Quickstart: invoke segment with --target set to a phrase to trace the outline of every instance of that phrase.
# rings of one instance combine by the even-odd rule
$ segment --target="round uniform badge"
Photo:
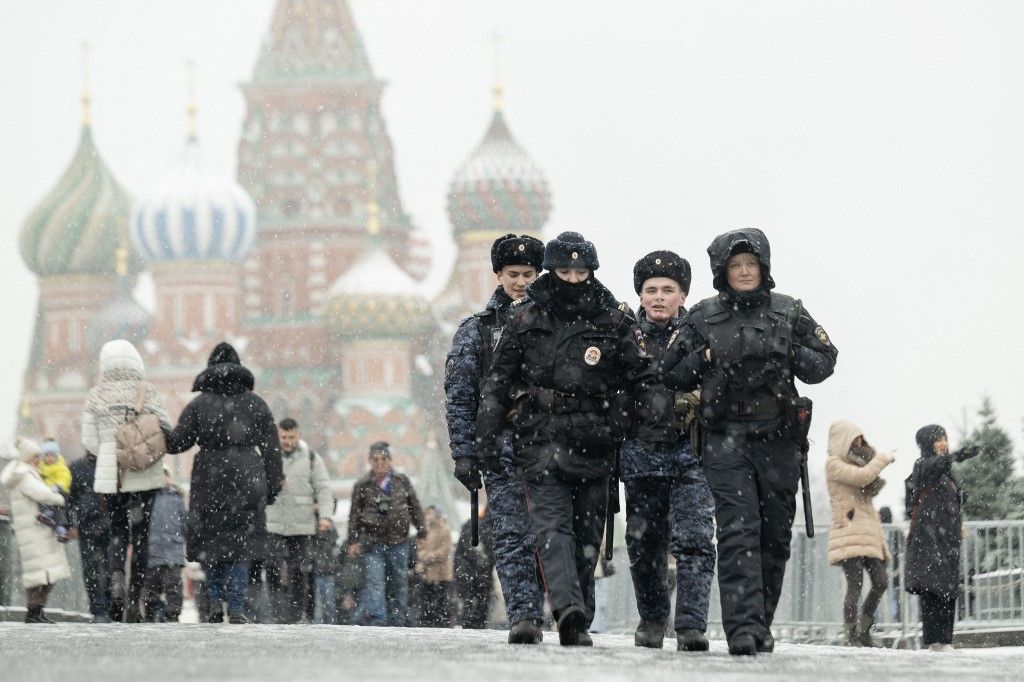
[[[580,257],[579,256],[578,252],[572,252],[571,255],[572,260],[576,260]]]
[[[827,346],[830,345],[830,340],[828,335],[823,328],[819,324],[814,331],[817,338],[821,343]]]
[[[518,251],[522,252],[525,251],[526,247],[524,244],[520,244],[518,247]]]
[[[592,346],[587,348],[584,355],[584,361],[591,366],[597,365],[601,358],[601,351],[597,346]]]

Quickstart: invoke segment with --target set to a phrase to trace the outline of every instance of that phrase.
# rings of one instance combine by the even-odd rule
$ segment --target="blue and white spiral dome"
[[[203,158],[196,137],[190,137],[183,151],[163,180],[139,200],[132,214],[131,234],[136,250],[149,262],[212,260],[239,262],[243,260],[256,238],[256,210],[252,198],[233,179],[216,177],[209,169]]]

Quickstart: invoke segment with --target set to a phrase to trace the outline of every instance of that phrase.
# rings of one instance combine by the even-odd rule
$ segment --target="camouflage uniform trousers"
[[[527,514],[524,483],[516,477],[510,464],[503,459],[503,469],[500,473],[485,471],[484,478],[493,537],[496,568],[506,605],[508,619],[510,624],[526,620],[533,620],[539,623],[543,617],[544,593],[540,585],[533,531]]]
[[[710,589],[715,569],[716,553],[714,545],[714,501],[702,468],[695,463],[674,476],[642,477],[625,481],[627,508],[627,526],[626,541],[638,609],[642,620],[666,624],[670,608],[667,574],[669,544],[671,539],[671,551],[676,560],[676,605],[674,630],[693,629],[706,631]]]

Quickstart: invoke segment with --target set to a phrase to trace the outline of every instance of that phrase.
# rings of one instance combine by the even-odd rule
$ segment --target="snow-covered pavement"
[[[202,681],[287,682],[342,680],[474,681],[561,682],[616,680],[670,681],[759,679],[764,680],[857,680],[1022,679],[1024,648],[976,649],[945,653],[847,649],[821,646],[779,644],[776,654],[739,660],[727,655],[724,643],[714,642],[709,654],[680,654],[671,649],[656,651],[633,648],[631,636],[595,635],[595,649],[561,649],[554,633],[545,633],[545,643],[538,647],[511,647],[504,642],[505,632],[272,625],[98,625],[62,624],[47,626],[4,623],[0,625],[0,680],[43,682],[93,682],[188,680]]]

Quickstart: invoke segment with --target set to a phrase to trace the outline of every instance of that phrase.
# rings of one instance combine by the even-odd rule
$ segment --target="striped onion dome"
[[[257,228],[255,206],[250,196],[233,179],[216,177],[209,169],[203,157],[196,136],[190,136],[184,150],[162,181],[140,199],[134,210],[131,221],[131,235],[135,246],[145,259],[151,262],[194,260],[224,260],[237,262],[243,259],[254,242]]]
[[[95,146],[90,126],[83,125],[78,146],[70,165],[53,188],[30,213],[23,226],[20,236],[20,247],[23,260],[32,271],[41,276],[77,274],[116,274],[116,251],[128,229],[132,199],[117,182],[101,158]],[[127,261],[128,272],[135,273],[141,269],[142,263],[136,254],[131,253]]]
[[[551,196],[545,176],[539,167],[511,135],[501,111],[497,110],[483,139],[456,173],[451,183],[448,196],[448,214],[456,234],[477,230],[520,233],[524,231],[539,232],[548,218],[551,207]]]
[[[331,286],[327,314],[334,332],[342,336],[396,337],[403,338],[426,329],[431,319],[429,306],[422,293],[422,286],[398,266],[386,251],[379,236],[371,233],[365,252]]]

